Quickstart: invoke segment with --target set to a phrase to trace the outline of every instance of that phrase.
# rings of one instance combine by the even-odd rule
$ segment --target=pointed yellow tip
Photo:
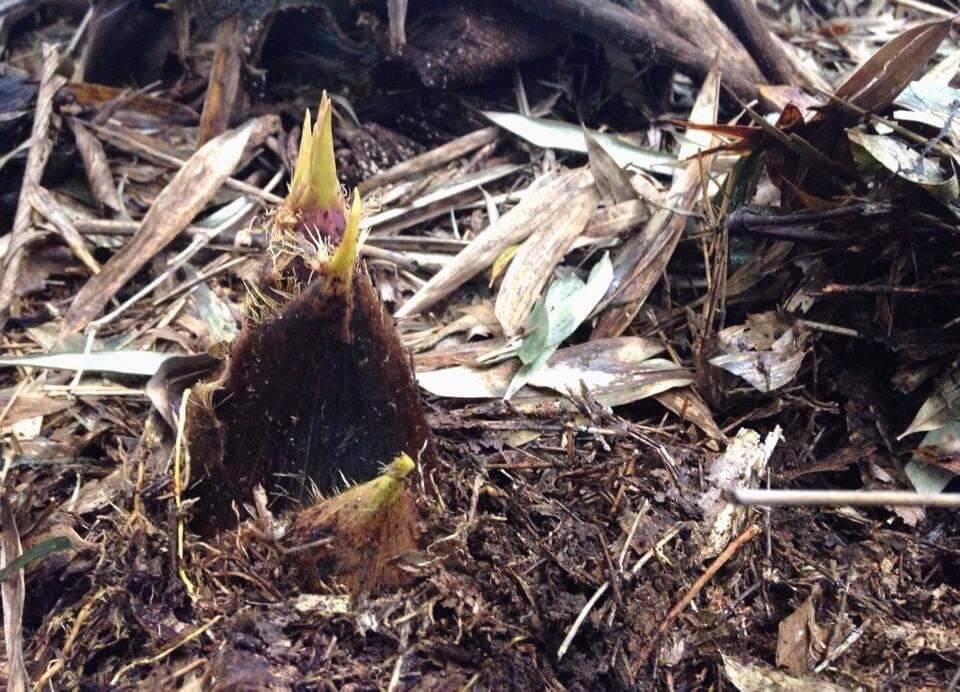
[[[359,191],[355,189],[352,206],[346,220],[346,224],[343,236],[338,245],[335,253],[327,264],[327,274],[341,278],[346,284],[352,280],[353,270],[356,263],[359,246],[359,230],[362,207]]]
[[[405,478],[411,472],[416,468],[416,464],[410,456],[405,453],[400,453],[386,469],[384,474],[398,480]]]
[[[319,209],[328,210],[342,205],[341,196],[335,161],[332,131],[332,110],[330,98],[324,92],[319,105],[316,122],[311,126],[310,110],[306,112],[297,160],[294,170],[290,190],[286,203],[290,209],[302,212]]]

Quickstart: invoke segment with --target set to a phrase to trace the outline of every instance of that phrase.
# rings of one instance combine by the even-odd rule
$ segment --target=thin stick
[[[899,506],[960,508],[960,494],[946,493],[919,493],[906,491],[828,490],[775,490],[734,488],[730,493],[730,501],[743,505],[752,506],[758,505],[769,506]]]
[[[671,609],[661,623],[656,632],[641,652],[636,664],[631,667],[631,673],[635,673],[637,668],[648,659],[660,637],[671,627],[673,623],[704,587],[716,574],[734,555],[742,546],[757,536],[760,532],[760,527],[754,523],[728,545],[724,551],[716,558],[701,576]]]

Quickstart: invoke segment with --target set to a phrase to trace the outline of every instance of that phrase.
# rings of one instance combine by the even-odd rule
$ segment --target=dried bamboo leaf
[[[30,185],[27,194],[32,207],[51,223],[57,230],[74,255],[84,263],[95,275],[100,272],[101,266],[95,259],[87,246],[88,242],[79,232],[48,191],[40,185]]]
[[[30,235],[31,206],[29,199],[32,188],[39,184],[53,145],[48,133],[53,112],[53,101],[56,94],[67,81],[55,73],[59,63],[59,53],[55,47],[45,44],[43,48],[44,62],[30,139],[31,143],[22,180],[20,195],[9,237],[9,244],[4,255],[0,275],[0,313],[5,313],[16,295],[19,275],[29,242],[35,238]]]
[[[849,130],[847,134],[849,141],[854,144],[853,151],[855,159],[862,164],[879,163],[883,168],[897,176],[923,189],[941,201],[948,202],[955,201],[960,193],[960,183],[952,168],[949,174],[944,174],[938,162],[923,156],[894,135],[875,135],[856,130]]]
[[[445,267],[435,275],[395,312],[397,317],[408,317],[419,313],[443,299],[462,285],[488,268],[507,247],[522,241],[539,228],[557,223],[567,212],[567,201],[570,196],[593,188],[593,176],[586,167],[546,176],[535,182],[517,205],[484,230]]]
[[[918,432],[927,432],[944,426],[960,417],[960,370],[953,370],[939,383],[936,390],[923,404],[906,430],[898,436],[898,440]]]
[[[952,20],[940,20],[926,23],[910,28],[883,46],[848,78],[835,92],[835,96],[868,112],[876,112],[884,109],[919,75],[945,38],[949,35]]]
[[[623,169],[615,160],[597,141],[588,129],[583,127],[583,134],[587,149],[590,167],[593,172],[597,187],[605,204],[612,205],[632,201],[638,198],[637,193],[630,181],[629,177]]]
[[[121,212],[122,204],[110,169],[108,160],[103,146],[99,139],[84,126],[79,120],[71,119],[70,123],[91,191],[94,197],[98,202],[114,211]]]
[[[599,201],[596,188],[592,186],[579,189],[567,197],[563,215],[549,223],[544,221],[541,226],[522,243],[506,271],[495,303],[495,313],[507,337],[517,335],[554,271],[574,241],[583,231],[594,212]]]
[[[589,149],[583,133],[588,131],[621,168],[631,167],[663,174],[668,173],[675,159],[670,154],[632,145],[624,140],[609,134],[586,130],[569,123],[513,113],[487,111],[482,114],[502,128],[539,147],[572,151],[587,154]]]
[[[749,316],[744,324],[724,328],[718,335],[721,353],[708,359],[710,363],[744,379],[760,392],[769,392],[781,388],[793,380],[800,368],[805,354],[804,347],[807,335],[804,331],[781,319],[777,313],[772,311]]]
[[[580,396],[583,384],[597,400],[608,406],[619,406],[693,382],[690,373],[670,361],[651,358],[663,348],[658,342],[638,337],[621,337],[613,339],[594,341],[557,350],[542,369],[536,372],[529,382],[530,386],[548,388],[564,394]],[[419,372],[416,376],[421,387],[435,395],[454,398],[502,398],[519,367],[518,361],[509,361],[491,368],[459,366],[428,372]]]
[[[714,419],[708,406],[691,387],[683,387],[664,392],[655,396],[658,402],[683,420],[691,422],[699,428],[708,436],[714,440],[725,443],[727,438]]]
[[[789,690],[793,692],[848,692],[849,688],[844,687],[818,679],[799,678],[767,666],[723,655],[724,672],[731,684],[741,692],[770,692],[776,690]]]
[[[90,279],[75,298],[62,324],[61,335],[66,336],[82,329],[97,316],[110,299],[157,253],[173,240],[209,202],[236,168],[253,133],[261,124],[254,120],[239,128],[227,132],[206,143],[184,165],[159,195],[142,221],[136,234],[104,267],[100,274]]]
[[[614,283],[604,303],[606,309],[601,315],[591,337],[597,339],[618,336],[625,331],[660,278],[675,250],[687,218],[673,210],[690,208],[698,197],[703,173],[709,170],[713,159],[713,155],[691,160],[675,174],[664,206],[658,210],[646,225],[643,232],[631,238],[616,256]],[[691,112],[690,122],[715,123],[719,101],[720,76],[715,66],[707,76]],[[708,132],[689,132],[689,141],[681,145],[680,156],[685,159],[695,155],[701,148],[708,149],[713,137]]]
[[[3,625],[8,673],[6,689],[10,692],[25,692],[31,688],[24,661],[22,624],[25,593],[24,572],[21,564],[15,575],[6,576],[0,583],[3,611]],[[22,557],[22,548],[18,531],[9,498],[4,494],[0,499],[0,519],[3,523],[0,527],[0,570],[12,568],[14,562]]]
[[[174,353],[162,353],[146,351],[95,351],[90,353],[80,352],[73,352],[5,357],[0,357],[0,367],[20,367],[24,366],[76,371],[104,372],[133,375],[153,376],[164,362],[179,355]]]

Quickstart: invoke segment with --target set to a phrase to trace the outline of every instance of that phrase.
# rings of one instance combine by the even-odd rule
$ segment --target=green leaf
[[[57,536],[41,542],[24,551],[21,555],[9,563],[2,569],[0,569],[0,583],[27,565],[41,559],[54,552],[58,552],[70,549],[74,546],[68,537],[62,536]]]
[[[606,293],[613,279],[613,268],[609,256],[607,252],[592,268],[586,283],[575,276],[563,277],[554,281],[548,289],[546,295],[535,307],[529,319],[527,334],[522,341],[518,355],[524,364],[515,375],[503,398],[508,399],[526,383],[530,377],[540,369],[564,340],[571,336],[588,317]]]

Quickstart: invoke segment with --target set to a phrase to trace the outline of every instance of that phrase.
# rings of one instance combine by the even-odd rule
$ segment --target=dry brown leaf
[[[898,436],[898,440],[915,433],[935,430],[944,426],[960,417],[960,370],[954,370],[941,380],[934,392],[922,405],[906,430]]]
[[[23,175],[21,189],[12,227],[9,234],[9,241],[0,272],[0,313],[6,312],[16,295],[18,280],[28,244],[39,236],[30,235],[31,204],[29,200],[31,188],[39,184],[53,145],[48,133],[52,115],[54,97],[66,80],[56,74],[60,56],[56,48],[45,44],[43,48],[44,62],[30,139],[31,143]]]
[[[630,181],[629,175],[622,169],[608,152],[597,142],[588,129],[584,127],[583,134],[586,145],[590,167],[594,175],[596,186],[604,202],[608,205],[614,205],[639,199],[637,193]]]
[[[907,30],[884,45],[835,91],[835,96],[868,112],[876,112],[885,108],[920,74],[939,46],[950,33],[952,19],[925,23]]]
[[[122,204],[110,169],[108,160],[103,146],[99,139],[88,130],[79,120],[71,119],[70,123],[92,193],[97,202],[117,212],[122,211]]]
[[[517,251],[504,276],[495,304],[495,313],[507,337],[515,336],[521,331],[543,290],[558,265],[574,241],[583,231],[596,208],[599,198],[595,186],[589,186],[577,190],[567,197],[563,213],[559,218],[541,221],[538,229],[525,240]]]
[[[760,392],[769,392],[781,388],[793,380],[800,368],[805,354],[804,345],[807,336],[805,331],[781,318],[776,312],[771,311],[748,316],[745,324],[728,327],[718,333],[721,353],[709,359],[710,364],[723,369],[745,380]]]
[[[30,185],[27,193],[27,197],[32,207],[53,225],[76,257],[82,261],[96,276],[101,270],[100,264],[95,260],[87,246],[87,240],[80,234],[64,211],[59,206],[49,191],[39,185]]]
[[[160,194],[142,221],[137,232],[130,240],[103,268],[102,272],[89,280],[73,301],[61,327],[61,336],[66,336],[82,329],[99,314],[108,301],[155,255],[174,239],[210,201],[237,166],[254,131],[262,125],[256,119],[241,127],[227,132],[204,145],[189,159]]]
[[[593,189],[593,177],[587,167],[541,177],[535,182],[517,205],[484,230],[445,267],[435,275],[395,312],[397,317],[408,317],[419,313],[443,299],[465,283],[482,272],[493,263],[505,248],[522,241],[539,228],[553,224],[567,213],[567,203],[570,196],[585,188]]]
[[[795,675],[803,675],[811,671],[822,656],[825,643],[824,631],[817,624],[815,614],[815,601],[818,594],[816,588],[809,598],[790,615],[779,623],[776,659],[776,664]]]
[[[708,406],[692,388],[684,387],[664,392],[655,396],[658,402],[683,420],[691,422],[699,428],[707,435],[714,440],[725,443],[727,438],[714,419]]]
[[[630,230],[636,227],[650,218],[649,208],[643,201],[633,200],[597,209],[589,221],[583,232],[583,237],[596,238],[605,238],[615,236]]]
[[[590,338],[597,339],[619,336],[625,331],[662,275],[674,252],[687,220],[687,216],[676,213],[674,209],[689,209],[698,198],[703,172],[709,170],[713,157],[709,156],[692,160],[676,172],[664,206],[657,211],[646,225],[643,231],[624,244],[616,259],[614,284],[604,303],[605,307]],[[706,77],[690,115],[690,122],[715,123],[719,99],[720,75],[715,66]],[[680,147],[680,160],[695,155],[700,148],[708,149],[713,139],[709,133],[690,131],[686,136],[691,140]]]

